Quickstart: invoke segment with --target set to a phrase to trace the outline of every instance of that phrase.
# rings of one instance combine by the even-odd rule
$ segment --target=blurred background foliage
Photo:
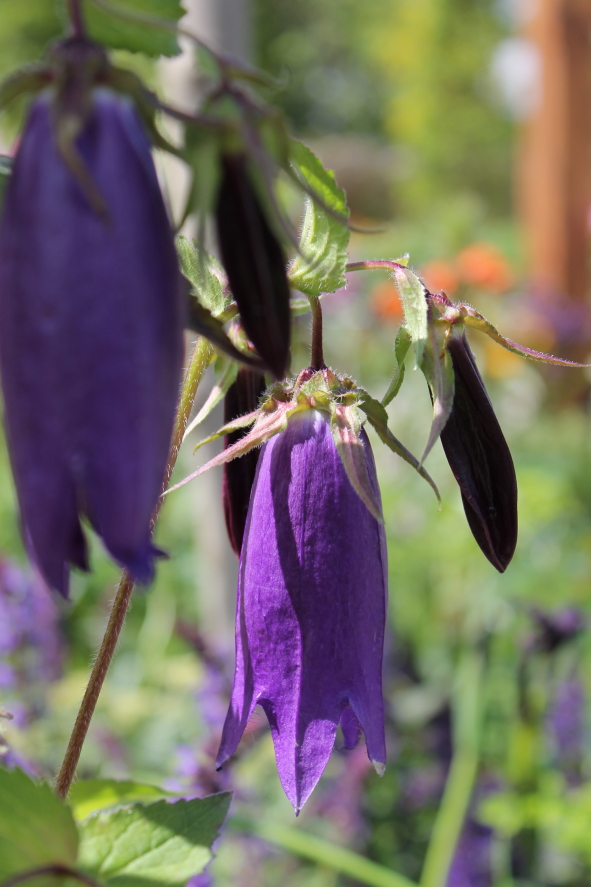
[[[473,335],[471,340],[494,406],[514,455],[519,486],[520,537],[514,561],[502,577],[488,564],[469,533],[458,490],[439,446],[429,458],[428,469],[440,487],[444,505],[439,513],[431,491],[409,468],[373,439],[389,538],[390,600],[385,672],[389,758],[385,777],[372,772],[363,745],[349,753],[338,749],[297,824],[279,785],[265,718],[255,715],[234,762],[219,774],[213,767],[233,669],[233,600],[236,565],[221,523],[220,478],[205,476],[169,498],[158,529],[157,543],[169,552],[150,591],[137,594],[83,754],[79,776],[128,777],[200,794],[230,787],[235,793],[233,813],[210,873],[217,885],[345,887],[361,882],[341,870],[331,846],[344,846],[409,878],[419,879],[456,745],[458,714],[464,698],[461,663],[480,662],[479,714],[466,728],[479,756],[475,785],[447,883],[449,887],[585,887],[591,880],[591,744],[589,740],[591,521],[591,442],[586,399],[559,408],[548,392],[569,370],[543,372]],[[347,190],[356,220],[380,223],[381,234],[352,236],[351,260],[409,253],[431,288],[473,303],[506,334],[530,346],[559,352],[581,319],[551,303],[538,304],[524,282],[521,240],[512,205],[512,159],[518,132],[490,71],[496,50],[513,32],[509,4],[488,0],[308,0],[257,0],[252,11],[256,62],[280,81],[275,98],[297,134],[310,141]],[[49,598],[25,563],[6,455],[0,461],[0,704],[14,716],[3,729],[5,762],[22,764],[43,776],[54,774],[64,749],[117,580],[117,571],[95,544],[92,575],[75,577],[70,605]],[[378,398],[385,392],[393,367],[393,342],[402,316],[395,290],[385,274],[350,274],[348,288],[325,298],[326,347],[329,364],[354,376]],[[2,0],[0,7],[0,74],[34,59],[60,30],[60,14],[51,0]],[[402,391],[389,409],[393,431],[417,454],[423,450],[432,411],[423,376],[409,369]],[[288,852],[295,832],[330,842],[321,863],[310,848]],[[308,319],[296,323],[294,368],[307,364]],[[179,478],[196,464],[189,443],[176,471]],[[14,134],[17,117],[6,118],[6,141]],[[222,423],[218,411],[203,433]],[[34,633],[38,612],[46,631]]]

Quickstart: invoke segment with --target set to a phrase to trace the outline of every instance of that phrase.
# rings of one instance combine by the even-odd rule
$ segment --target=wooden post
[[[536,0],[526,35],[539,50],[541,63],[540,101],[525,124],[519,153],[517,195],[525,235],[528,278],[537,291],[581,304],[590,294],[591,139],[591,0]]]

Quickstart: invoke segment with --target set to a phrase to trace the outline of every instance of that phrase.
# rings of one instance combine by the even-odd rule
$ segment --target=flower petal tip
[[[371,762],[377,775],[381,777],[385,774],[386,766],[385,762],[380,762],[373,760]]]

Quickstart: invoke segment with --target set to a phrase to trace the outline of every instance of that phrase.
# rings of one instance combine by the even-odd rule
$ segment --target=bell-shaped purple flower
[[[236,627],[236,662],[233,690],[218,757],[219,767],[233,754],[256,704],[261,705],[270,721],[281,785],[298,813],[319,779],[331,753],[341,718],[347,746],[352,743],[360,725],[365,734],[369,757],[380,771],[385,763],[384,714],[382,692],[382,661],[387,593],[385,533],[382,527],[355,491],[347,475],[332,435],[328,413],[312,408],[290,416],[287,428],[263,445],[252,492],[239,569]],[[369,478],[376,500],[380,501],[374,462],[366,435],[360,432]]]
[[[0,227],[0,361],[8,442],[25,535],[43,576],[50,585],[67,595],[69,564],[87,569],[87,551],[80,517],[86,517],[102,539],[110,554],[142,583],[151,580],[154,554],[150,539],[150,518],[161,488],[170,441],[182,361],[183,302],[172,232],[158,185],[147,136],[132,103],[103,88],[90,92],[88,112],[74,148],[89,183],[89,190],[57,148],[55,108],[50,93],[42,94],[32,105],[7,189]],[[99,212],[92,195],[99,194],[106,211]]]

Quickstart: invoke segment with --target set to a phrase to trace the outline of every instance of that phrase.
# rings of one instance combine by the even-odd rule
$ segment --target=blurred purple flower
[[[150,518],[160,492],[171,436],[183,354],[183,303],[173,236],[157,181],[147,136],[131,102],[103,88],[89,93],[88,110],[74,148],[89,184],[86,191],[56,145],[55,109],[49,92],[42,94],[32,105],[7,188],[0,228],[0,359],[8,442],[25,536],[35,560],[48,584],[67,596],[69,564],[88,570],[87,550],[80,517],[86,516],[112,556],[144,584],[152,579],[154,552],[150,539]],[[90,191],[106,205],[103,215],[91,206]]]
[[[463,829],[454,854],[447,881],[446,887],[491,887],[493,882],[492,877],[491,852],[494,833],[491,828],[476,822],[473,818],[468,818]]]
[[[574,676],[559,683],[554,692],[553,698],[550,704],[546,720],[546,729],[558,763],[571,784],[577,784],[580,780],[580,767],[584,746],[585,720],[585,695],[582,682]]]
[[[59,627],[59,610],[41,578],[7,561],[0,560],[0,685],[7,690],[23,689],[28,690],[35,684],[42,684],[56,680],[61,676],[63,660],[63,641]]]
[[[236,628],[236,665],[231,703],[225,724],[217,763],[220,767],[235,751],[256,704],[263,708],[271,726],[280,781],[297,814],[307,799],[326,766],[343,713],[349,706],[355,716],[344,721],[347,745],[359,722],[365,734],[369,757],[380,772],[385,764],[384,714],[382,692],[382,662],[387,589],[384,527],[374,518],[351,485],[334,442],[327,413],[312,409],[290,416],[288,427],[263,445],[251,498],[239,570]],[[377,499],[380,495],[368,437],[360,435],[371,485]]]
[[[534,622],[536,632],[530,643],[533,648],[541,652],[552,653],[559,647],[573,639],[583,631],[586,625],[586,619],[581,611],[572,606],[551,612],[545,612],[537,608],[532,608],[531,614]]]

